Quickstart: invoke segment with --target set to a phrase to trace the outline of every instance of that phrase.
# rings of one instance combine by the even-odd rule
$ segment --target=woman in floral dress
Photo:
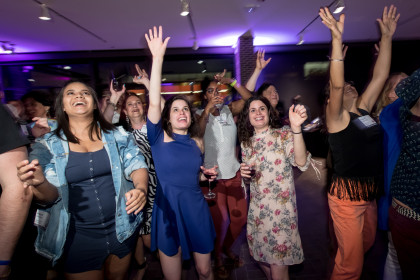
[[[301,263],[304,259],[298,228],[297,208],[292,166],[296,166],[303,171],[307,169],[310,163],[310,155],[306,149],[301,130],[301,124],[307,119],[306,110],[301,104],[289,108],[290,127],[286,126],[279,128],[276,115],[269,102],[265,97],[257,96],[248,100],[240,116],[239,125],[239,139],[241,143],[242,153],[241,175],[250,183],[250,202],[247,227],[247,236],[250,252],[254,259],[259,262],[260,266],[266,275],[268,279],[288,279],[288,266]],[[255,175],[251,177],[250,167],[254,167],[256,171]]]

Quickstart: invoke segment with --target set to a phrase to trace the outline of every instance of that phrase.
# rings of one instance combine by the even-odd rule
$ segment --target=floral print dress
[[[245,147],[241,144],[243,162],[247,164],[256,163],[256,174],[250,183],[250,202],[247,225],[247,237],[250,253],[256,261],[279,265],[291,265],[303,262],[304,256],[298,229],[298,222],[296,198],[292,166],[296,166],[294,159],[293,140],[293,134],[288,126],[278,129],[269,129],[259,134],[255,134],[251,139],[253,147]],[[304,172],[309,166],[311,156],[308,152],[305,166],[298,168]]]

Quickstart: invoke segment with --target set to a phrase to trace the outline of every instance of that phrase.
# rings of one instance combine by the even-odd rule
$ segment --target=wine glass
[[[214,199],[216,197],[216,193],[213,193],[211,190],[211,183],[210,178],[214,175],[210,174],[206,174],[204,171],[203,173],[204,175],[208,181],[209,187],[209,189],[207,194],[204,194],[204,197],[207,199]],[[215,167],[217,168],[215,164],[211,163],[208,163],[205,165],[205,169],[210,169]]]
[[[250,162],[252,163],[247,164],[249,168],[250,173],[249,175],[251,176],[250,180],[254,180],[255,178],[256,173],[257,169],[256,163],[254,162]],[[258,186],[258,182],[256,180],[256,182]]]

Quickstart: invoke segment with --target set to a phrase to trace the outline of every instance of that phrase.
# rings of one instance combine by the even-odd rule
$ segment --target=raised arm
[[[344,74],[344,63],[342,43],[342,36],[344,25],[345,15],[341,13],[339,21],[338,21],[333,17],[328,8],[321,8],[319,14],[324,25],[330,29],[332,38],[332,47],[330,61],[330,95],[328,104],[326,110],[326,115],[327,125],[329,132],[335,131],[338,124],[338,127],[343,121],[343,114]]]
[[[140,68],[138,64],[135,64],[135,65],[138,75],[134,76],[133,78],[133,82],[137,84],[143,84],[147,90],[148,92],[150,89],[150,82],[149,77],[146,71],[145,70]],[[161,94],[160,101],[161,99],[161,109],[163,110],[164,105],[165,103],[165,99],[164,99]]]
[[[216,80],[220,83],[224,84],[228,84],[232,87],[235,88],[242,98],[240,100],[234,101],[230,104],[230,108],[232,112],[233,115],[237,115],[241,112],[246,100],[253,96],[252,95],[250,91],[245,87],[239,84],[236,79],[224,77],[224,76],[226,72],[226,68],[223,73],[215,75],[215,80]]]
[[[153,123],[157,123],[161,118],[161,99],[160,101],[161,93],[161,80],[163,59],[170,36],[163,41],[162,36],[162,28],[160,25],[158,30],[154,25],[153,30],[149,28],[149,34],[145,34],[145,37],[153,58],[151,74],[150,86],[149,95],[149,102],[148,119]]]
[[[381,40],[380,40],[378,57],[375,64],[372,78],[362,95],[359,98],[358,103],[358,107],[371,113],[371,111],[389,75],[391,61],[392,41],[392,37],[395,32],[400,14],[397,14],[397,8],[392,5],[389,8],[385,6],[383,12],[382,19],[377,19],[381,33]]]
[[[114,113],[116,107],[118,102],[121,97],[125,92],[126,91],[125,84],[123,86],[121,90],[119,91],[114,90],[112,80],[110,83],[110,89],[111,95],[109,103],[106,106],[104,110],[103,115],[106,120],[111,123]]]
[[[255,91],[256,84],[259,77],[262,71],[268,64],[271,60],[271,58],[270,58],[266,60],[264,58],[265,54],[265,50],[259,49],[257,52],[256,67],[252,75],[249,79],[245,86],[248,90],[252,92]]]
[[[302,105],[292,105],[289,109],[289,116],[290,124],[293,135],[293,140],[294,156],[296,165],[301,166],[305,166],[307,158],[307,152],[305,143],[303,138],[301,126],[303,122],[307,119],[307,115],[306,108]]]

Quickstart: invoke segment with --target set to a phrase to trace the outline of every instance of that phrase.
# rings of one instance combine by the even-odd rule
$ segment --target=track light
[[[41,17],[40,15],[39,19],[44,20],[51,20],[51,16],[50,16],[48,8],[46,4],[41,4]]]
[[[295,45],[302,45],[304,42],[304,34],[302,33],[303,34],[299,34],[299,40],[297,44]]]
[[[181,0],[181,11],[180,15],[182,16],[186,16],[190,13],[189,6],[188,2],[185,0]]]
[[[345,7],[344,0],[334,0],[334,1],[330,3],[327,7],[331,10],[333,10],[334,15],[343,11]],[[296,45],[300,45],[304,42],[303,37],[304,32],[306,31],[308,27],[316,21],[319,17],[319,15],[317,15],[314,19],[309,22],[296,36],[299,36],[299,41]]]
[[[15,49],[15,44],[12,44],[8,42],[4,41],[1,46],[3,50],[3,53],[7,54],[11,54],[14,53]]]
[[[345,7],[345,5],[344,0],[339,0],[335,1],[334,9],[333,13],[336,14],[337,14],[343,11]]]
[[[199,47],[197,40],[195,40],[193,44],[192,49],[196,51],[197,49],[198,51]]]

